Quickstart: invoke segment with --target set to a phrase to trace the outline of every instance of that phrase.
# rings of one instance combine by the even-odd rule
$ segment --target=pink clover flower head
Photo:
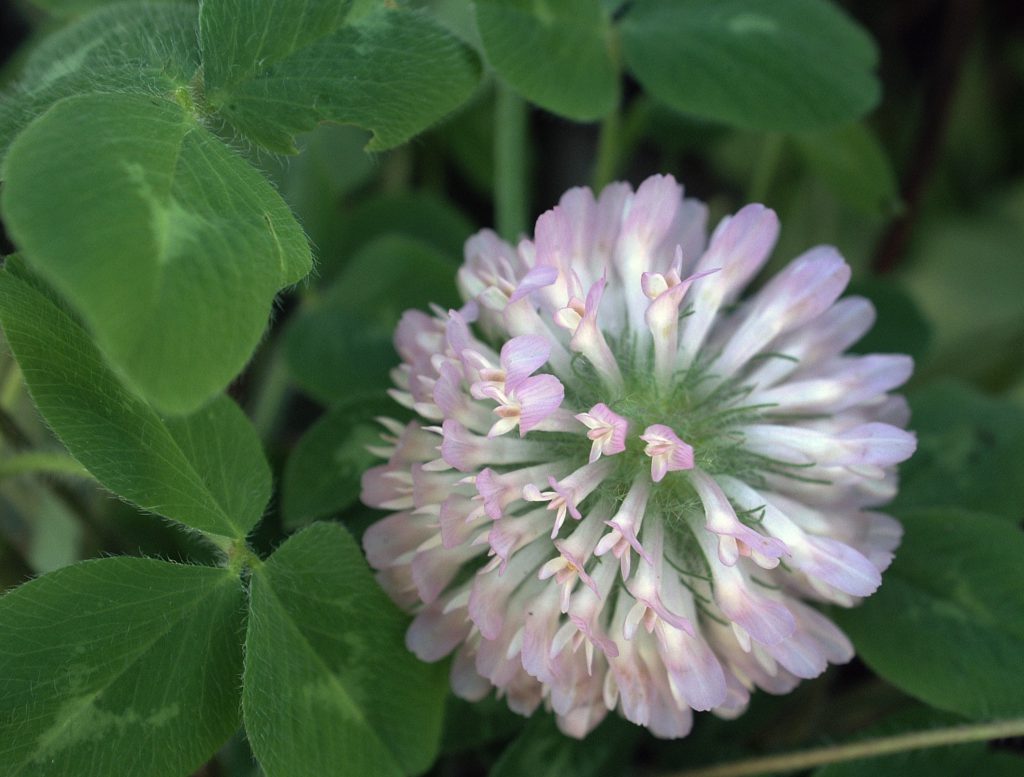
[[[613,183],[597,194],[574,188],[537,221],[534,237],[512,247],[487,230],[469,239],[457,282],[467,304],[461,310],[406,313],[396,332],[395,399],[419,416],[407,426],[382,417],[382,443],[371,450],[386,460],[363,478],[363,502],[392,513],[366,530],[364,547],[381,583],[398,604],[414,614],[406,644],[425,661],[452,656],[452,689],[465,699],[479,699],[493,688],[521,715],[548,706],[567,735],[582,737],[613,711],[665,738],[686,736],[696,709],[732,718],[741,713],[756,688],[779,694],[853,656],[850,642],[816,605],[853,606],[877,589],[902,535],[899,524],[878,509],[895,494],[895,469],[916,449],[904,400],[893,394],[913,370],[908,356],[845,353],[873,324],[873,307],[861,297],[840,298],[851,271],[833,247],[812,247],[751,295],[743,294],[770,255],[780,228],[773,210],[748,204],[707,234],[705,205],[687,198],[671,176],[653,176],[638,187]]]

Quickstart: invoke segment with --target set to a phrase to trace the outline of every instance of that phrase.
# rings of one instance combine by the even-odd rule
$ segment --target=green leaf
[[[135,92],[149,94],[168,94],[191,83],[200,63],[198,40],[198,10],[196,4],[131,2],[109,5],[59,30],[41,41],[28,56],[15,88],[0,99],[0,160],[18,132],[59,99],[78,94],[112,92]]]
[[[289,372],[303,390],[324,404],[330,405],[355,393],[378,391],[382,394],[391,384],[388,372],[400,362],[392,347],[393,325],[371,320],[337,307],[331,306],[305,312],[290,322],[285,333],[285,345]]]
[[[571,739],[559,731],[550,715],[535,714],[520,735],[506,749],[489,773],[489,777],[563,777],[568,774],[578,777],[601,777],[605,775],[622,773],[630,759],[632,745],[640,731],[613,714],[583,740]]]
[[[918,449],[914,456],[901,467],[900,490],[893,507],[896,511],[925,507],[957,506],[1002,517],[1013,522],[1021,521],[1024,499],[1024,411],[1013,401],[989,397],[963,384],[952,381],[943,381],[914,392],[909,395],[912,412],[911,426],[918,435]]]
[[[298,383],[314,396],[329,404],[344,398],[354,391],[389,387],[389,371],[398,362],[392,344],[395,326],[403,312],[410,308],[426,309],[430,302],[448,307],[459,304],[454,282],[457,266],[448,257],[429,245],[403,236],[391,235],[381,237],[364,246],[339,275],[332,286],[291,322],[285,334],[286,354],[290,371]]]
[[[809,133],[796,133],[793,139],[807,166],[829,186],[840,200],[867,214],[893,215],[898,209],[899,199],[898,184],[890,161],[874,133],[862,123],[856,123],[831,130]]]
[[[843,12],[827,0],[778,0],[768,3],[757,0],[638,0],[627,11],[621,23],[624,58],[633,73],[651,94],[678,110],[744,128],[789,131],[810,130],[844,123],[866,114],[879,100],[880,87],[872,72],[878,56],[871,37]]]
[[[111,0],[30,0],[33,5],[40,8],[57,17],[74,17],[86,14],[98,8],[102,8],[111,4]],[[172,0],[122,0],[122,5],[158,5],[163,2],[168,2]]]
[[[305,433],[286,463],[282,487],[283,497],[282,508],[285,527],[294,528],[345,509],[359,498],[361,477],[365,470],[379,462],[379,458],[365,449],[369,445],[381,445],[381,426],[373,420],[375,416],[394,416],[401,408],[385,394],[374,394],[352,397],[333,408]]]
[[[584,121],[598,119],[615,108],[619,98],[619,74],[610,52],[610,30],[607,17],[597,0],[478,0],[475,6],[477,23],[489,62],[502,78],[527,99],[548,110],[569,118]]]
[[[413,193],[362,198],[355,200],[341,213],[335,213],[330,225],[332,229],[317,243],[320,255],[316,274],[321,285],[334,280],[336,275],[366,244],[379,237],[398,234],[421,241],[432,246],[455,264],[462,258],[464,242],[474,230],[474,224],[447,200],[425,191]]]
[[[87,322],[104,353],[131,386],[162,411],[188,413],[218,394],[243,367],[262,335],[276,291],[303,278],[312,264],[306,239],[284,202],[260,174],[196,122],[192,115],[176,103],[139,95],[103,94],[68,98],[58,103],[20,134],[7,155],[2,205],[6,225],[28,262],[58,289]]]
[[[300,154],[296,157],[274,156],[261,162],[302,225],[317,253],[317,280],[323,277],[325,256],[336,250],[333,241],[339,225],[350,209],[343,201],[345,197],[369,182],[377,171],[374,159],[363,150],[370,135],[359,128],[327,124],[323,124],[296,139]]]
[[[892,568],[887,571],[882,589],[856,609],[833,612],[838,622],[851,636],[862,659],[883,678],[934,707],[982,720],[1024,714],[1024,677],[1019,668],[1024,649],[1024,550],[1024,532],[996,518],[947,508],[910,512],[900,516],[906,533]]]
[[[947,364],[949,373],[964,374],[956,368],[974,358],[974,354],[991,350],[990,358],[1006,361],[1019,370],[1021,364],[1019,344],[1024,338],[1024,309],[1021,304],[1020,288],[1024,288],[1024,268],[1020,248],[1024,241],[1024,223],[1004,212],[999,206],[1004,204],[997,198],[985,203],[978,215],[966,218],[950,218],[947,213],[924,223],[916,230],[910,265],[904,275],[907,287],[935,327],[936,351],[954,349],[963,351]],[[1017,350],[1006,351],[1009,333],[1016,336]]]
[[[180,777],[198,768],[239,725],[239,675],[241,671],[244,594],[236,576],[223,569],[178,565],[156,560],[122,557],[83,562],[57,571],[15,589],[0,600],[0,756],[5,777],[80,777],[85,774],[107,777]]]
[[[324,121],[353,124],[374,132],[370,148],[383,149],[399,145],[463,103],[476,88],[480,66],[472,51],[425,13],[380,2],[367,12],[350,11],[350,3],[309,0],[268,0],[256,10],[245,0],[212,0],[202,4],[200,23],[206,90],[210,105],[244,135],[269,149],[286,153],[294,150],[292,136]]]
[[[257,435],[239,408],[229,399],[222,396],[194,415],[166,420],[125,389],[107,367],[81,325],[20,271],[17,277],[8,269],[0,274],[0,321],[35,401],[43,416],[75,457],[108,489],[142,507],[208,533],[242,538],[259,519],[271,492],[270,474]]]
[[[247,733],[255,753],[268,777],[328,777],[371,774],[382,777],[420,772],[428,767],[437,752],[446,682],[443,666],[420,663],[403,645],[405,621],[373,579],[353,538],[339,525],[317,524],[292,537],[253,573],[243,692],[243,707]]]

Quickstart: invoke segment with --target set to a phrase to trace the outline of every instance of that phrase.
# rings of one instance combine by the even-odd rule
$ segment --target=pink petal
[[[521,335],[508,340],[501,349],[500,362],[506,374],[505,380],[507,389],[512,390],[523,380],[547,362],[551,352],[551,344],[546,338],[540,335]]]
[[[727,695],[726,679],[721,665],[713,651],[701,635],[694,636],[676,629],[659,628],[657,632],[661,656],[667,671],[672,692],[677,700],[696,710],[705,711],[719,706],[725,702]]]
[[[684,270],[693,267],[704,251],[707,238],[708,207],[696,199],[688,198],[683,200],[662,244],[666,254],[673,255],[677,246],[681,249]]]
[[[500,501],[506,490],[506,486],[501,482],[500,475],[490,468],[485,468],[476,476],[475,484],[479,494],[483,500],[486,514],[491,518],[496,520],[502,516],[503,506]]]
[[[821,246],[807,252],[794,260],[768,283],[754,298],[750,312],[730,339],[714,367],[724,376],[731,375],[781,333],[795,329],[811,321],[832,305],[846,286],[850,277],[850,268],[833,247]]]
[[[719,269],[719,273],[706,283],[696,286],[692,296],[694,307],[693,314],[686,319],[681,336],[683,351],[692,356],[697,353],[713,323],[721,306],[735,298],[766,262],[778,237],[779,225],[776,214],[762,205],[752,204],[746,206],[734,215],[723,220],[714,231],[707,249],[694,268],[696,273]]]
[[[362,473],[360,499],[365,505],[378,509],[390,509],[385,506],[406,495],[397,485],[392,475],[396,472],[396,468],[388,464],[374,466]]]
[[[680,471],[692,469],[694,465],[694,456],[692,447],[686,443],[680,440],[678,444],[673,447],[668,460],[668,471]]]
[[[853,596],[867,597],[874,593],[881,584],[881,574],[874,564],[862,554],[844,543],[824,537],[812,537],[806,538],[811,550],[809,560],[800,567],[806,573],[823,581],[833,587]]]
[[[447,344],[456,357],[461,356],[462,352],[472,346],[473,339],[469,329],[469,323],[460,311],[450,310],[448,314],[448,320],[445,326]]]
[[[451,417],[461,411],[467,400],[466,396],[462,390],[462,372],[449,361],[445,361],[441,365],[438,378],[433,388],[433,397],[434,401],[446,417]]]
[[[657,483],[661,481],[669,471],[679,471],[692,469],[694,465],[694,459],[692,447],[679,438],[671,428],[662,424],[654,424],[647,427],[641,439],[648,443],[645,449],[645,453],[652,458],[652,480]]]
[[[454,579],[465,562],[469,559],[484,552],[481,546],[464,545],[454,549],[447,549],[440,545],[426,549],[417,551],[411,562],[412,578],[422,601],[428,604],[434,601]]]
[[[699,470],[691,474],[691,482],[697,491],[705,510],[707,529],[719,536],[718,555],[721,563],[731,566],[738,562],[742,550],[756,554],[755,561],[767,568],[773,568],[778,565],[777,559],[790,555],[790,549],[781,540],[763,535],[741,522],[721,487],[714,478]],[[738,547],[741,542],[744,548]]]
[[[467,542],[479,528],[481,521],[480,517],[472,517],[474,512],[479,509],[479,504],[464,496],[457,494],[451,494],[440,504],[439,521],[443,547],[447,549],[455,548]]]
[[[368,561],[373,568],[382,569],[390,566],[403,556],[413,551],[425,541],[434,536],[436,529],[429,522],[417,519],[407,513],[394,513],[372,524],[363,534],[362,543]]]
[[[486,679],[481,677],[475,666],[475,653],[466,643],[456,652],[451,668],[450,677],[453,693],[460,698],[472,702],[480,701],[488,695],[493,689],[492,684]]]
[[[443,658],[453,651],[467,636],[472,625],[467,616],[465,608],[456,608],[449,612],[444,612],[445,603],[443,599],[426,606],[413,620],[406,634],[405,640],[407,648],[423,661],[434,662]]]
[[[889,466],[904,461],[910,457],[916,449],[916,436],[911,432],[884,423],[868,423],[849,430],[838,435],[838,439],[842,441],[858,454],[861,460],[869,464],[881,467]]]
[[[793,615],[782,603],[751,590],[752,583],[748,583],[745,578],[726,585],[716,585],[716,600],[726,616],[740,626],[758,642],[768,645],[776,644],[786,639],[794,632],[796,625]]]
[[[552,285],[558,279],[559,271],[556,267],[539,265],[532,268],[523,278],[509,299],[510,304],[519,300],[542,288]]]
[[[577,505],[577,500],[576,489],[557,480],[553,477],[549,476],[549,484],[554,491],[563,498],[570,514],[575,520],[581,520],[582,516]]]
[[[477,464],[479,445],[474,438],[461,424],[449,418],[442,423],[443,437],[441,447],[441,456],[447,464],[462,472],[471,472]]]
[[[623,234],[652,249],[658,245],[671,227],[682,204],[682,188],[671,175],[655,175],[647,178],[641,183],[632,199],[622,227]]]
[[[554,413],[560,406],[564,398],[564,388],[559,380],[554,375],[543,374],[526,378],[515,387],[515,396],[520,404],[520,419],[519,424],[520,434],[525,434],[531,430]]]

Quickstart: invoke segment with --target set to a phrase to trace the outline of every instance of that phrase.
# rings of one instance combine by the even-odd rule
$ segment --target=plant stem
[[[781,133],[770,132],[765,134],[761,150],[750,184],[747,198],[748,202],[763,202],[769,193],[772,181],[775,175],[781,155],[784,137]]]
[[[527,128],[527,108],[524,102],[506,86],[498,83],[495,110],[495,220],[498,233],[506,239],[514,242],[525,232],[527,224],[526,140]]]
[[[91,532],[106,549],[120,552],[123,548],[123,543],[118,535],[114,534],[110,529],[95,518],[85,501],[76,489],[70,487],[67,483],[52,479],[46,479],[46,485]],[[32,440],[20,427],[17,422],[4,408],[0,407],[0,434],[15,451],[32,447]],[[25,451],[25,455],[31,455],[34,451]]]
[[[6,410],[13,408],[23,389],[23,379],[20,367],[12,357],[3,378],[2,387],[0,387],[0,406]]]
[[[934,48],[935,56],[927,71],[931,75],[925,86],[921,107],[918,136],[912,145],[913,151],[904,174],[901,192],[904,207],[879,240],[872,262],[872,269],[879,274],[892,272],[904,259],[930,183],[940,162],[960,78],[973,42],[977,36],[983,3],[979,0],[950,0],[946,5],[945,18],[939,44]]]
[[[260,437],[265,443],[272,440],[282,419],[284,407],[290,394],[290,378],[283,351],[283,345],[280,334],[270,346],[271,350],[266,367],[252,404],[252,415],[253,423]]]
[[[617,177],[620,162],[622,133],[622,116],[617,108],[609,113],[602,121],[599,134],[597,156],[593,178],[593,188],[596,193]]]
[[[413,172],[413,157],[409,148],[404,146],[390,150],[384,158],[381,167],[381,173],[378,177],[380,193],[390,195],[400,195],[405,193],[409,190]]]
[[[245,569],[254,569],[262,566],[262,561],[243,540],[231,540],[215,535],[206,535],[209,540],[224,552],[225,556],[224,563],[225,567],[235,574],[240,574]]]
[[[7,477],[30,473],[54,474],[67,475],[86,478],[92,478],[91,474],[76,460],[67,454],[41,451],[33,451],[13,455],[0,460],[0,479]]]
[[[673,773],[670,777],[751,777],[755,775],[798,771],[829,764],[875,757],[926,748],[1024,736],[1024,718],[912,732],[862,741],[801,751],[741,760]]]

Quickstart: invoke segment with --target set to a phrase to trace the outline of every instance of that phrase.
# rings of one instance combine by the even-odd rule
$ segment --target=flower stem
[[[1024,718],[912,732],[862,741],[801,751],[735,761],[673,773],[670,777],[751,777],[755,775],[798,771],[829,764],[875,757],[926,748],[1024,736]]]
[[[253,422],[262,440],[266,443],[272,440],[282,420],[283,410],[291,392],[290,377],[283,351],[283,344],[280,337],[271,346],[271,352],[268,356],[268,363],[262,376],[262,381],[254,398],[251,409]]]
[[[620,152],[622,136],[622,117],[617,107],[609,113],[602,121],[599,133],[597,155],[594,172],[593,181],[594,192],[598,192],[615,178],[618,173],[620,161]]]
[[[760,154],[751,179],[747,198],[747,202],[763,202],[769,193],[770,189],[781,155],[783,144],[784,136],[776,131],[765,134]]]
[[[499,82],[497,90],[495,117],[495,220],[499,234],[506,239],[514,242],[525,232],[527,224],[526,163],[527,108],[524,102],[506,86]]]

